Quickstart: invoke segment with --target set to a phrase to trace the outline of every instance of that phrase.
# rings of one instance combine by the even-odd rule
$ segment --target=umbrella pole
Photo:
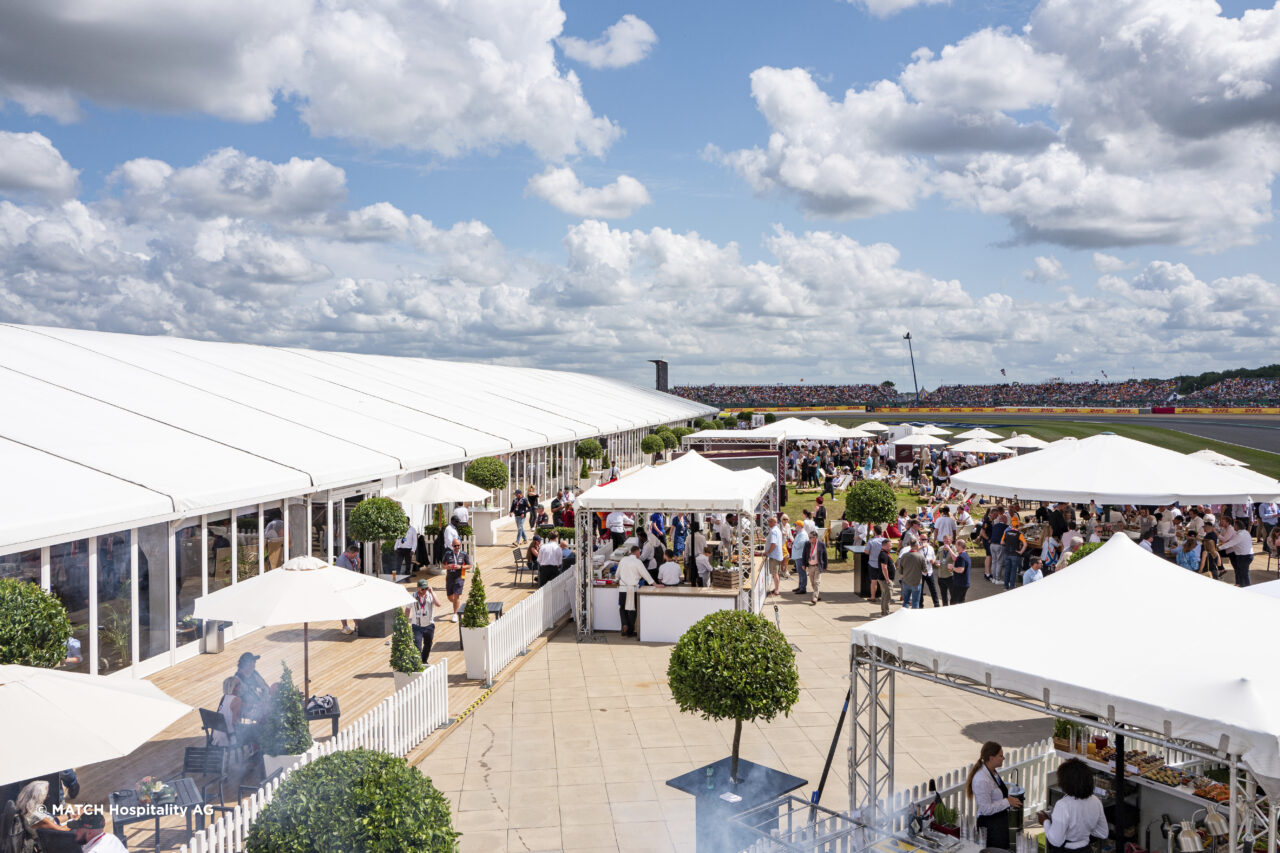
[[[309,684],[309,623],[304,622],[304,703],[310,697]]]

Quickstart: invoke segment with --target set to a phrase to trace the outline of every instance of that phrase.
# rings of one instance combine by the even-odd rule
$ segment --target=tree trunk
[[[732,749],[730,775],[731,783],[736,784],[739,780],[738,774],[739,760],[739,753],[742,728],[742,721],[739,719],[735,719],[735,728]]]

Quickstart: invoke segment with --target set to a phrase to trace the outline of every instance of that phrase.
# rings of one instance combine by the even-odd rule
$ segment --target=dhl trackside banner
[[[898,414],[1016,414],[1021,413],[1032,414],[1138,414],[1142,411],[1138,408],[1063,407],[892,407],[877,407],[874,411]]]
[[[788,407],[756,407],[750,408],[734,407],[723,410],[727,412],[735,412],[750,411],[759,413],[770,412],[807,412],[830,411],[840,411],[863,412],[867,411],[866,406],[834,405],[832,406]]]
[[[1204,407],[1198,408],[1174,407],[1172,411],[1176,414],[1228,414],[1233,415],[1256,414],[1275,415],[1280,413],[1280,407],[1220,407],[1210,408]]]

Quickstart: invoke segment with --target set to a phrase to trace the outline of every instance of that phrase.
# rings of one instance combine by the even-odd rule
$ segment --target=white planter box
[[[414,673],[405,673],[393,670],[394,688],[397,692],[408,685],[414,680],[425,674],[424,672]]]
[[[500,509],[491,509],[478,508],[470,510],[470,522],[474,531],[475,545],[488,547],[500,544],[498,540],[498,528],[501,524],[502,514]]]
[[[486,661],[488,652],[487,641],[488,628],[471,628],[459,627],[463,649],[467,675],[468,679],[484,679],[486,675]]]
[[[268,778],[274,774],[277,770],[289,768],[296,764],[300,758],[302,754],[292,755],[277,755],[263,754],[264,772],[264,778]]]

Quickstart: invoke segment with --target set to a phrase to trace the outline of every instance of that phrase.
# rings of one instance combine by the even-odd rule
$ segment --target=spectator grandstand
[[[673,394],[720,408],[810,407],[844,405],[886,405],[899,402],[899,392],[891,385],[856,384],[848,385],[723,385],[714,384],[699,386],[675,386],[670,390]]]
[[[1190,406],[1280,406],[1280,379],[1272,378],[1228,378],[1197,391],[1179,401],[1179,405]]]
[[[1177,384],[1176,380],[1144,379],[1111,383],[1097,382],[1069,382],[1055,379],[1043,383],[1029,384],[1016,383],[985,385],[960,385],[942,386],[933,391],[922,394],[922,403],[935,406],[1058,406],[1127,407],[1161,405],[1174,394]]]

